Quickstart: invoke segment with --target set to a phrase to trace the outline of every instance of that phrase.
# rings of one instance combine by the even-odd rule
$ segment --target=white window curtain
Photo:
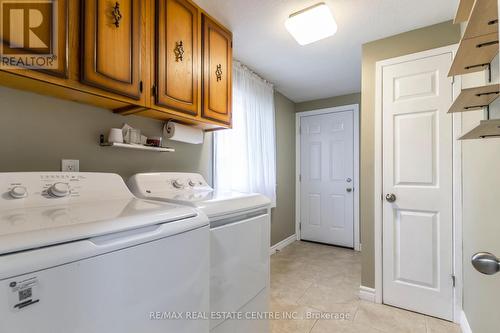
[[[276,156],[274,90],[272,85],[258,76],[236,60],[233,64],[233,107],[232,111],[233,123],[233,129],[216,131],[214,142],[214,185],[217,190],[225,190],[260,193],[270,198],[275,205],[276,199]]]

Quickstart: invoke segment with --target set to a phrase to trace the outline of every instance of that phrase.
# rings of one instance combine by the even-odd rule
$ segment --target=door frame
[[[459,44],[456,44],[376,62],[375,97],[375,121],[374,198],[374,248],[375,270],[375,303],[383,303],[383,252],[382,248],[383,238],[383,148],[382,107],[382,72],[384,67],[415,60],[450,53],[454,59]],[[452,161],[453,167],[452,171],[453,185],[452,191],[453,199],[452,215],[453,231],[453,274],[455,278],[455,287],[453,291],[453,321],[459,323],[461,319],[463,286],[462,263],[462,167],[461,159],[462,151],[461,141],[457,140],[461,135],[462,127],[462,119],[459,113],[452,114],[453,152]],[[454,100],[461,91],[461,83],[460,76],[453,78],[452,89],[452,96]]]
[[[296,208],[295,229],[297,240],[301,241],[300,216],[300,209],[301,205],[300,194],[301,154],[300,136],[301,136],[300,126],[301,120],[303,117],[350,111],[353,111],[354,159],[354,178],[353,182],[354,194],[354,212],[353,216],[354,220],[354,251],[361,251],[360,236],[359,205],[359,199],[360,193],[359,189],[360,165],[360,139],[359,104],[350,104],[341,106],[318,109],[316,109],[309,111],[304,111],[296,113],[296,180],[295,188],[296,192]]]

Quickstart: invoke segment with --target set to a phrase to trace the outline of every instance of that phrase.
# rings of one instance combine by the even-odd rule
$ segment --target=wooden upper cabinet
[[[141,0],[120,0],[116,1],[104,0],[82,0],[82,24],[81,81],[85,84],[99,88],[105,91],[125,96],[137,100],[141,99],[142,92],[141,71],[141,51],[143,35],[141,31]]]
[[[155,24],[156,41],[155,82],[155,105],[194,115],[199,114],[200,72],[200,47],[199,32],[200,26],[198,8],[188,0],[156,0],[157,18]]]
[[[203,37],[202,41],[203,55],[203,100],[202,117],[221,122],[228,125],[231,123],[232,81],[231,75],[232,71],[232,36],[231,32],[219,25],[208,17],[203,14]]]

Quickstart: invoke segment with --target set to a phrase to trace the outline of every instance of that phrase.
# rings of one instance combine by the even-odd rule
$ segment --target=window
[[[223,130],[215,133],[214,170],[214,182],[216,190],[227,191],[235,191],[260,193],[270,198],[274,204],[276,200],[276,164],[274,90],[272,85],[258,76],[240,63],[234,61],[233,68],[233,128],[229,130]]]

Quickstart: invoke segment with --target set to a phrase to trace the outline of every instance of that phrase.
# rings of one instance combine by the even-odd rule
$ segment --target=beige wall
[[[109,128],[122,126],[124,122],[141,129],[146,135],[153,136],[161,135],[162,122],[137,116],[122,117],[106,110],[72,102],[7,88],[0,86],[0,172],[13,171],[53,171],[60,170],[61,158],[80,160],[80,171],[113,172],[126,177],[138,172],[163,171],[181,171],[200,172],[211,182],[212,134],[206,134],[204,145],[193,145],[167,141],[167,145],[177,148],[175,153],[158,153],[100,147],[98,143],[101,132],[107,134]]]
[[[295,107],[294,103],[281,94],[275,93],[276,119],[277,169],[277,206],[272,210],[271,239],[271,244],[275,244],[295,233]]]
[[[362,46],[362,84],[361,91],[362,95],[361,106],[361,175],[360,194],[362,241],[362,285],[373,288],[374,284],[374,156],[374,119],[375,97],[375,63],[378,61],[435,48],[457,43],[460,38],[460,29],[458,25],[454,25],[449,21],[404,33],[368,43]]]
[[[322,99],[310,101],[302,102],[295,104],[295,111],[297,112],[308,111],[325,108],[341,106],[346,105],[357,104],[361,104],[361,93],[353,93],[350,94],[338,96]]]
[[[175,147],[176,153],[157,153],[100,147],[98,143],[100,133],[106,133],[110,127],[121,127],[124,122],[141,129],[146,135],[154,136],[161,135],[162,122],[137,116],[124,117],[99,108],[12,89],[0,87],[0,172],[21,171],[59,171],[61,159],[80,159],[80,171],[101,172],[115,172],[126,178],[137,172],[172,171],[198,172],[204,175],[211,184],[212,178],[212,133],[205,134],[205,143],[200,146],[168,141],[167,145]],[[277,207],[273,209],[272,242],[274,244],[293,234],[295,226],[295,177],[295,118],[294,104],[281,94],[276,93],[277,158],[277,180],[278,197]]]

